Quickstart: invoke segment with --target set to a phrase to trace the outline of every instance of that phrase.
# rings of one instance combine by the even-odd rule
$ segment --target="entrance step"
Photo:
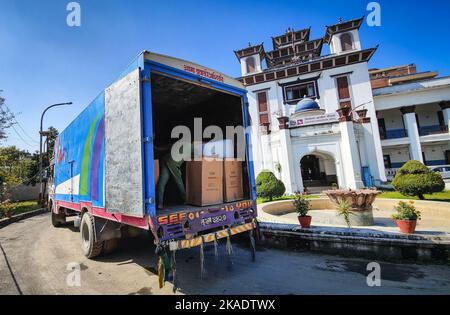
[[[323,191],[333,189],[329,186],[315,186],[317,187],[311,186],[306,186],[308,189],[309,194],[321,194]]]

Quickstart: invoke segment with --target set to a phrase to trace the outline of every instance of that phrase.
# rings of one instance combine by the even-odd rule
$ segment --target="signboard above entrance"
[[[322,124],[339,122],[338,121],[338,114],[336,113],[328,113],[330,114],[317,115],[313,116],[309,116],[298,118],[294,118],[290,119],[289,123],[289,127],[291,128],[307,126]]]

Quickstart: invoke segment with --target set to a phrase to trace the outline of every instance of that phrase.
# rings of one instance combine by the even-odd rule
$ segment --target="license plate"
[[[201,225],[203,226],[212,225],[210,224],[215,224],[226,221],[226,214],[221,215],[212,217],[210,217],[201,219]]]

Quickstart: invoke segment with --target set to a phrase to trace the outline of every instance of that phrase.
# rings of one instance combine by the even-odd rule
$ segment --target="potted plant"
[[[402,233],[411,234],[415,232],[417,221],[421,219],[421,212],[416,209],[412,200],[407,203],[401,200],[395,208],[397,212],[396,214],[392,215],[392,217],[395,221],[397,225]]]
[[[348,227],[348,228],[352,228],[351,227],[350,215],[353,215],[353,212],[351,210],[351,206],[350,202],[345,199],[343,199],[339,201],[337,209],[338,216],[342,216]]]
[[[298,194],[297,194],[293,202],[296,211],[298,215],[298,219],[300,224],[302,228],[310,228],[312,217],[307,215],[310,209],[310,203],[306,198],[305,196]]]

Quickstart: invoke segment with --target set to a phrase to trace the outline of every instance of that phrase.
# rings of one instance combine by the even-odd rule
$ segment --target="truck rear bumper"
[[[244,224],[240,225],[226,229],[221,230],[210,233],[190,239],[187,239],[175,241],[171,241],[169,244],[169,250],[172,251],[191,248],[199,246],[203,244],[209,243],[224,238],[255,229],[257,224],[254,222]]]
[[[200,207],[184,206],[181,211],[177,209],[176,211],[162,210],[153,220],[153,227],[160,242],[168,243],[177,240],[190,239],[189,236],[194,237],[211,233],[215,230],[219,230],[224,227],[237,226],[252,222],[257,217],[256,206],[256,202],[249,200],[244,200],[220,205],[205,207]]]

